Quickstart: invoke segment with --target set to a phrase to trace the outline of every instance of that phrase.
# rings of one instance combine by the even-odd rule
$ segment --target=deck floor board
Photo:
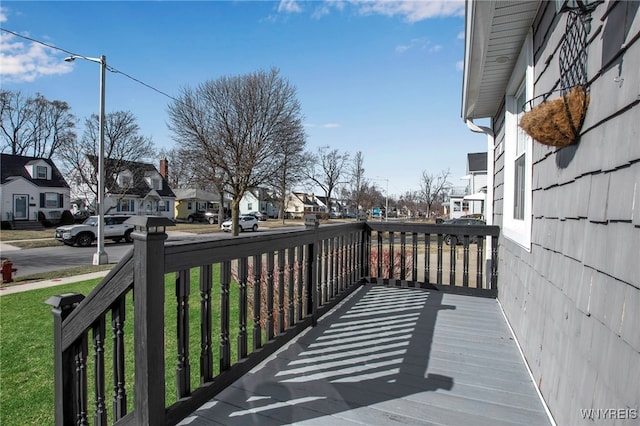
[[[289,344],[181,422],[185,425],[345,425],[505,425],[551,425],[538,396],[497,302],[491,299],[416,289],[366,285]]]

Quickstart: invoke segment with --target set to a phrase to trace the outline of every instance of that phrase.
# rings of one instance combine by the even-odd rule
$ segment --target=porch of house
[[[551,425],[496,299],[452,294],[439,291],[371,285],[366,285],[358,289],[347,299],[292,342],[245,375],[182,421],[181,425],[354,425],[528,425]]]
[[[458,226],[392,222],[321,225],[311,222],[306,230],[213,241],[165,243],[167,219],[158,217],[135,217],[134,248],[88,296],[68,294],[50,298],[54,320],[56,423],[137,425],[210,424],[249,425],[292,424],[331,424],[548,425],[549,421],[495,297],[497,293],[498,228],[493,226]],[[446,235],[455,235],[460,245],[446,246]]]

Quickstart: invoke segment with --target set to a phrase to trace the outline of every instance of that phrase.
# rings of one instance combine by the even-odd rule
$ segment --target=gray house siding
[[[504,237],[500,238],[499,299],[519,341],[538,385],[558,425],[593,424],[593,420],[583,419],[580,409],[640,409],[640,72],[640,18],[637,2],[605,2],[594,11],[588,49],[588,77],[590,81],[591,99],[579,144],[561,149],[547,147],[534,141],[532,164],[532,231],[530,251]],[[559,48],[567,14],[556,16],[551,2],[549,7],[542,7],[533,25],[535,96],[557,89]],[[494,206],[494,224],[502,225],[503,158],[502,154],[504,109],[493,120],[495,137]],[[637,420],[614,420],[605,424],[636,424]]]

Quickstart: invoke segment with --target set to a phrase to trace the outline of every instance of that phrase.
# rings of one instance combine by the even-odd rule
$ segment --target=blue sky
[[[464,51],[464,1],[429,1],[212,1],[32,2],[3,0],[0,10],[1,27],[74,53],[90,57],[106,55],[108,65],[174,97],[182,88],[224,76],[239,75],[275,67],[296,88],[304,116],[308,150],[315,151],[324,144],[352,154],[363,151],[365,174],[384,190],[388,184],[390,194],[400,195],[419,188],[422,171],[436,174],[450,168],[452,184],[463,186],[467,153],[486,150],[486,137],[469,132],[460,117],[462,66]],[[2,88],[30,95],[41,92],[46,98],[66,101],[81,120],[99,110],[99,65],[86,61],[64,62],[67,53],[39,45],[2,31],[0,46],[0,75]],[[166,125],[169,98],[121,74],[106,73],[106,111],[129,110],[137,116],[142,135],[151,136],[158,147],[172,148],[174,144]]]

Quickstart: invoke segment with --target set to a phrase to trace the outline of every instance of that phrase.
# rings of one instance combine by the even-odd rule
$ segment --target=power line
[[[107,65],[106,67],[108,71],[122,75],[137,83],[146,87],[174,101],[182,103],[180,100],[170,95],[165,92],[150,85],[130,75],[111,66]],[[9,33],[13,35],[47,47],[56,50],[63,52],[69,55],[87,59],[87,57],[83,55],[71,52],[71,51],[55,46],[27,36],[22,35],[13,31],[0,27],[0,30]]]

